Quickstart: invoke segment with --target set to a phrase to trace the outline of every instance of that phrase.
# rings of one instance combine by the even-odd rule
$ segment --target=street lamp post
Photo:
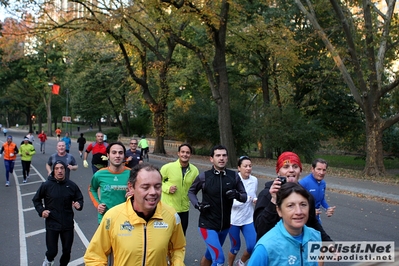
[[[67,120],[68,118],[68,105],[69,95],[69,91],[67,87],[66,92],[66,114]],[[66,122],[66,132],[68,132],[68,120]]]
[[[52,86],[55,84],[51,82],[49,82],[48,85],[50,88],[50,92],[48,97],[47,106],[46,104],[47,118],[47,131],[49,136],[52,136],[52,118],[51,109],[52,91]]]

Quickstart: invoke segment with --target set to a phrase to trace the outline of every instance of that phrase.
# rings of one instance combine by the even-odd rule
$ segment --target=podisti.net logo
[[[394,262],[395,254],[395,243],[392,241],[337,241],[333,242],[308,242],[308,261],[344,262]]]

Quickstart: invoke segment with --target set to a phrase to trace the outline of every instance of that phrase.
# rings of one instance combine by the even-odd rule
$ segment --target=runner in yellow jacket
[[[189,216],[190,202],[188,196],[188,191],[196,177],[199,175],[199,169],[189,162],[192,152],[192,148],[189,144],[185,143],[178,147],[178,161],[168,163],[162,166],[161,171],[163,184],[162,185],[162,201],[175,209],[180,217],[184,234],[186,233],[189,221]]]
[[[86,266],[97,266],[102,265],[106,266],[108,261],[107,257],[112,251],[115,265],[143,266],[141,265],[168,266],[168,258],[172,266],[185,266],[184,262],[186,241],[181,225],[179,216],[173,208],[160,202],[162,181],[159,170],[154,166],[146,163],[135,165],[130,175],[128,186],[134,196],[128,198],[126,202],[118,205],[106,212],[89,245],[84,256],[84,261]]]
[[[30,168],[31,163],[32,159],[32,156],[36,153],[35,149],[33,145],[29,143],[29,138],[25,137],[24,139],[24,143],[20,146],[19,153],[20,156],[21,154],[21,159],[23,178],[23,183],[26,183],[29,178]]]

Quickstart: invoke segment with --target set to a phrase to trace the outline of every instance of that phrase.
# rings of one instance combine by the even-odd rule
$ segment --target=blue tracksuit
[[[325,199],[326,183],[324,180],[318,181],[315,179],[312,173],[311,173],[299,181],[299,182],[306,190],[312,194],[315,200],[315,209],[319,209],[321,205],[323,208],[327,209],[330,207]],[[319,215],[317,215],[317,219],[321,222]]]

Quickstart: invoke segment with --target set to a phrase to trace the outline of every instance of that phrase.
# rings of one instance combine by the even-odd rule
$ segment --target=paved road
[[[11,179],[11,186],[7,188],[0,184],[0,210],[2,214],[0,225],[2,232],[0,236],[0,266],[5,265],[14,266],[41,265],[46,249],[44,235],[44,220],[38,216],[33,207],[31,200],[40,183],[46,179],[45,163],[51,153],[55,151],[56,138],[50,138],[47,144],[46,154],[38,154],[34,156],[31,173],[31,177],[27,183],[23,185],[22,180],[20,160],[17,160],[15,172]],[[355,197],[342,193],[328,192],[327,198],[330,203],[337,206],[336,214],[331,218],[323,218],[323,225],[334,240],[345,241],[359,240],[380,241],[394,241],[399,248],[399,206],[391,204]],[[79,169],[71,174],[71,179],[79,185],[85,197],[85,205],[83,211],[75,212],[76,230],[71,261],[70,265],[83,265],[82,257],[89,242],[97,226],[97,214],[88,196],[87,189],[92,174],[90,169],[84,168],[78,155],[76,142],[70,150],[79,163]],[[197,231],[198,211],[193,208],[190,213],[190,222],[187,234],[186,265],[199,265],[199,261],[205,249],[205,246]],[[348,180],[328,176],[328,185],[338,185],[347,190],[363,191],[382,195],[391,194],[395,196],[399,190],[393,186],[386,188],[377,184]],[[161,165],[175,158],[150,155],[150,162],[160,167]],[[254,170],[254,174],[275,176],[274,170],[256,166]],[[200,160],[193,161],[201,171],[208,169],[211,164]],[[23,132],[10,132],[14,137],[14,141],[19,145],[23,136]],[[0,176],[5,183],[3,164],[0,160]],[[258,192],[262,189],[267,179],[260,178]],[[226,241],[224,248],[226,256],[230,245]],[[0,143],[5,141],[5,137],[0,137]],[[39,144],[35,143],[36,150],[39,150]],[[346,265],[336,263],[333,265]],[[60,258],[58,254],[56,261]],[[377,192],[377,188],[382,190]]]

